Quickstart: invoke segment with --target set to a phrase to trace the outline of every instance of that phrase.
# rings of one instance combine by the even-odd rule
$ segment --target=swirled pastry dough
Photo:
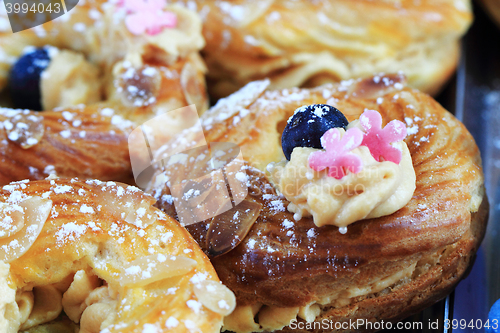
[[[198,52],[204,45],[201,21],[195,13],[179,6],[166,5],[163,9],[175,15],[177,22],[176,27],[165,29],[155,35],[144,34],[134,35],[127,28],[124,22],[127,14],[120,1],[89,0],[80,2],[68,14],[40,26],[15,33],[7,26],[0,24],[0,91],[6,91],[8,74],[14,62],[24,53],[37,47],[57,48],[53,61],[42,75],[41,83],[42,99],[47,109],[43,112],[32,112],[0,108],[0,155],[7,158],[0,158],[0,184],[26,179],[43,179],[52,173],[61,176],[130,182],[132,174],[127,140],[131,130],[158,115],[193,104],[201,115],[208,105],[204,75],[206,68]],[[182,127],[187,120],[179,117],[169,123],[170,128]],[[0,22],[9,22],[3,4],[0,8]]]
[[[267,80],[254,82],[227,98],[221,100],[201,117],[207,142],[230,142],[239,146],[243,157],[248,164],[245,180],[250,192],[246,200],[262,207],[256,220],[240,242],[222,254],[211,259],[220,277],[237,295],[238,305],[235,311],[225,319],[225,329],[239,333],[278,330],[294,332],[293,320],[316,325],[322,321],[345,322],[361,320],[398,320],[418,311],[449,293],[470,265],[486,229],[488,203],[485,194],[480,152],[471,135],[461,123],[428,95],[407,87],[404,77],[397,75],[383,75],[367,79],[351,80],[310,89],[267,90],[270,84]],[[349,121],[357,119],[366,109],[379,111],[384,125],[395,119],[405,123],[408,135],[404,140],[408,147],[416,177],[416,188],[410,200],[404,207],[389,215],[355,222],[349,226],[346,234],[341,234],[336,226],[316,226],[311,217],[298,220],[285,208],[291,203],[274,188],[266,173],[266,165],[284,159],[280,138],[288,120],[297,108],[314,104],[329,104],[342,111]],[[199,244],[207,249],[212,239],[209,232],[216,221],[232,231],[240,221],[231,214],[227,220],[214,219],[187,226]],[[165,171],[159,169],[150,190],[159,198],[158,206],[175,216],[168,185],[161,181]],[[223,241],[229,244],[237,238],[226,232]],[[182,176],[191,179],[187,167]],[[182,138],[172,144],[184,142]]]
[[[458,42],[472,21],[470,0],[413,1],[365,0],[360,1],[342,0],[329,1],[325,0],[312,1],[242,0],[231,1],[215,0],[184,0],[186,6],[198,10],[204,21],[204,35],[207,41],[204,54],[209,70],[209,88],[216,97],[224,97],[253,80],[269,77],[272,82],[271,87],[276,89],[303,86],[315,86],[328,82],[369,76],[379,72],[394,73],[402,70],[409,79],[409,85],[430,93],[436,93],[455,69],[458,57]]]
[[[0,322],[8,333],[13,333],[54,320],[64,310],[73,323],[80,323],[80,331],[88,333],[141,332],[153,329],[169,332],[220,332],[223,316],[231,312],[235,305],[234,294],[220,283],[211,264],[188,233],[175,221],[151,206],[155,200],[134,187],[109,182],[72,180],[68,179],[13,183],[0,189],[0,201],[12,205],[32,197],[41,197],[54,203],[39,236],[25,254],[7,264],[0,260]],[[175,263],[194,263],[188,267],[175,267]],[[214,308],[213,301],[206,296],[211,295],[220,306]],[[210,287],[216,294],[199,292]],[[136,283],[131,283],[130,275],[136,277]],[[142,219],[143,223],[138,223],[137,219]]]

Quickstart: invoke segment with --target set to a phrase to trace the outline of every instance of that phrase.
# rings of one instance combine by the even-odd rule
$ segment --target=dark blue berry
[[[339,110],[332,106],[321,104],[313,104],[315,105],[304,106],[296,110],[294,115],[288,121],[281,138],[282,148],[286,158],[290,160],[292,151],[296,147],[301,147],[322,148],[320,140],[324,133],[331,128],[346,128],[348,121],[344,115]]]
[[[38,110],[42,110],[41,103],[40,81],[41,73],[50,65],[50,56],[47,48],[38,48],[20,57],[12,67],[9,74],[9,84],[10,94],[15,108]]]

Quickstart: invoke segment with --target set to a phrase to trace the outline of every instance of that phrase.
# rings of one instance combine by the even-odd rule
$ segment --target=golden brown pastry
[[[292,332],[325,332],[350,322],[396,321],[414,313],[444,297],[459,281],[470,264],[485,232],[488,206],[485,195],[480,153],[472,137],[463,125],[428,95],[407,87],[403,76],[389,75],[306,89],[267,90],[271,83],[266,80],[251,83],[238,92],[221,101],[201,117],[207,142],[230,142],[238,145],[248,166],[245,179],[250,191],[241,210],[238,205],[228,213],[187,227],[204,250],[212,256],[212,262],[222,281],[237,295],[237,306],[233,314],[225,319],[224,328],[237,333],[267,331]],[[404,141],[409,149],[416,178],[416,188],[407,205],[390,215],[359,221],[348,226],[345,234],[336,226],[317,227],[311,217],[296,218],[287,208],[290,204],[270,181],[266,168],[269,164],[283,160],[280,136],[289,119],[297,108],[312,104],[328,104],[340,109],[351,123],[367,110],[376,110],[381,114],[384,126],[392,120],[404,122],[408,136]],[[157,205],[170,215],[175,216],[171,191],[162,179],[173,175],[182,179],[194,179],[187,170],[197,171],[202,166],[195,163],[193,168],[176,168],[174,174],[167,168],[158,171],[150,190],[159,200]],[[238,213],[251,211],[259,217],[253,218]],[[318,326],[325,320],[330,327]],[[342,331],[353,331],[348,325]],[[169,177],[169,184],[177,181]]]
[[[8,26],[4,26],[0,38],[0,46],[3,56],[0,62],[0,88],[7,86],[7,76],[12,63],[21,55],[32,47],[54,46],[63,51],[73,51],[84,56],[83,62],[95,67],[99,70],[99,81],[90,83],[102,86],[105,100],[111,100],[130,106],[145,106],[152,105],[153,111],[159,113],[194,103],[202,110],[206,105],[203,80],[204,66],[198,54],[199,49],[205,44],[201,33],[201,23],[195,13],[175,6],[161,8],[175,16],[174,26],[162,28],[159,33],[151,35],[146,32],[139,34],[132,33],[125,23],[130,13],[126,6],[99,0],[93,0],[79,4],[66,15],[40,26],[14,34],[10,30]],[[70,67],[72,58],[67,59],[67,54],[49,67],[49,72],[53,69],[54,77],[66,68],[56,68],[60,66]],[[164,88],[160,90],[159,84],[167,84],[168,80],[171,92],[169,96],[165,96]],[[61,90],[68,89],[67,85],[57,81]],[[6,20],[6,12],[2,11],[2,18]],[[134,85],[138,90],[128,88]],[[49,85],[52,81],[46,80]]]
[[[39,47],[46,47],[52,58],[49,67],[41,74],[40,85],[43,110],[54,110],[50,112],[24,114],[27,119],[16,119],[18,112],[3,108],[0,117],[2,122],[0,151],[3,174],[0,183],[5,184],[11,181],[26,179],[42,179],[54,172],[61,176],[91,178],[106,180],[130,181],[131,172],[126,138],[133,128],[160,114],[193,104],[200,114],[207,108],[208,102],[205,90],[205,66],[198,53],[204,44],[201,32],[201,22],[195,13],[178,6],[165,6],[165,12],[175,16],[175,25],[163,28],[158,34],[134,34],[125,23],[131,15],[123,5],[99,0],[91,0],[80,3],[66,15],[40,26],[13,34],[8,26],[1,26],[0,39],[0,91],[13,90],[7,79],[14,62],[22,55]],[[176,119],[167,124],[173,128],[185,119]],[[28,123],[35,128],[24,131],[24,123]],[[2,5],[2,20],[8,20]],[[16,123],[22,130],[16,132]]]
[[[113,332],[220,332],[223,316],[231,312],[235,302],[233,293],[220,283],[212,266],[188,232],[175,221],[152,206],[155,200],[135,187],[96,180],[82,181],[75,179],[55,179],[38,181],[10,183],[0,190],[0,281],[0,325],[5,333],[13,333],[48,323],[63,325],[70,320],[84,333]],[[67,318],[56,320],[63,310]]]
[[[188,0],[182,2],[201,13],[204,23],[204,36],[207,42],[203,53],[209,69],[208,78],[210,93],[217,98],[224,97],[251,81],[269,77],[271,81],[271,88],[277,89],[302,86],[313,87],[324,83],[369,76],[379,72],[394,73],[401,71],[408,77],[410,86],[432,94],[436,94],[455,69],[459,53],[458,41],[470,25],[472,18],[470,0],[417,1],[351,0],[322,1],[282,1],[266,0],[256,1]]]
[[[133,123],[113,113],[111,109],[95,105],[82,108],[68,108],[64,111],[49,111],[39,112],[4,109],[0,109],[0,185],[5,185],[13,181],[28,179],[34,180],[43,179],[50,175],[63,175],[67,177],[96,178],[103,180],[114,180],[129,183],[133,180],[130,163],[130,158],[128,146],[128,134],[134,128]]]

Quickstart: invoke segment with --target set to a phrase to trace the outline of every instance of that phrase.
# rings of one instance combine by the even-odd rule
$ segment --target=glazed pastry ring
[[[223,317],[234,308],[234,295],[221,284],[210,262],[186,230],[174,220],[152,206],[155,200],[135,187],[97,180],[57,179],[11,183],[0,190],[0,214],[13,217],[15,223],[9,224],[16,228],[23,221],[25,229],[35,227],[36,231],[14,230],[9,237],[0,239],[0,288],[2,295],[0,302],[0,324],[6,333],[14,333],[57,319],[62,310],[75,323],[80,323],[80,332],[90,333],[109,332],[190,332],[219,333]],[[20,217],[10,213],[20,207],[24,214]],[[59,318],[55,323],[65,323]]]
[[[446,296],[461,278],[469,265],[485,232],[488,208],[479,151],[472,137],[463,125],[428,95],[406,87],[404,78],[395,74],[308,89],[267,90],[269,81],[255,81],[216,105],[202,116],[207,142],[232,142],[241,148],[242,156],[249,165],[247,172],[250,195],[245,199],[262,206],[260,214],[246,236],[236,248],[211,260],[220,278],[237,296],[237,309],[225,321],[226,329],[237,332],[270,331],[276,330],[291,331],[290,320],[301,322],[328,320],[335,322],[363,320],[399,320]],[[310,217],[295,221],[293,214],[286,210],[289,202],[278,194],[266,176],[266,166],[283,158],[280,137],[287,120],[298,107],[312,104],[330,104],[342,111],[351,122],[367,109],[376,110],[382,115],[384,125],[395,118],[406,124],[408,135],[405,141],[410,151],[416,175],[416,189],[409,203],[391,215],[357,222],[348,226],[346,234],[341,234],[336,226],[316,227]],[[159,200],[157,205],[170,215],[175,216],[168,187],[161,181],[164,170],[159,170],[150,190]],[[209,231],[213,219],[186,227],[207,253],[211,242]],[[190,174],[181,174],[187,180]],[[239,223],[230,219],[226,223]]]
[[[459,54],[459,41],[472,22],[471,0],[420,1],[404,0],[395,2],[389,1],[354,1],[345,0],[323,1],[260,0],[256,1],[177,0],[198,12],[203,19],[204,33],[207,43],[202,53],[209,69],[208,78],[210,94],[217,98],[225,97],[251,81],[271,78],[271,89],[299,87],[313,87],[330,82],[367,77],[379,72],[392,73],[403,72],[409,78],[409,86],[431,94],[436,94],[455,70]],[[491,3],[496,0],[484,0]]]
[[[127,137],[133,128],[158,115],[193,103],[201,115],[208,105],[204,79],[205,67],[198,53],[204,44],[201,32],[201,23],[196,14],[178,6],[164,7],[170,12],[175,13],[177,20],[176,28],[166,28],[157,35],[144,34],[134,35],[125,27],[126,12],[119,4],[100,0],[91,0],[80,3],[71,11],[57,19],[37,27],[13,34],[7,26],[0,33],[0,90],[6,89],[8,73],[13,63],[27,48],[49,46],[78,53],[99,70],[99,81],[105,101],[85,105],[79,105],[49,110],[40,113],[7,109],[0,109],[0,184],[6,184],[12,181],[26,179],[42,179],[53,173],[63,176],[130,182],[131,174]],[[49,87],[50,93],[68,88],[62,85]],[[15,132],[18,124],[28,125],[29,130]],[[3,5],[1,19],[8,20]],[[182,123],[183,119],[176,119],[175,123]],[[26,144],[29,139],[34,143]]]

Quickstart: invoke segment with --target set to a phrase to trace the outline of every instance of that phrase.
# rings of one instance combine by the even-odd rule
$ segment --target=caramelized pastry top
[[[18,118],[19,110],[0,109],[0,184],[27,179],[43,179],[50,174],[67,177],[133,182],[130,158],[142,159],[142,147],[128,146],[127,137],[134,128],[161,114],[165,116],[170,111],[194,104],[200,114],[208,107],[208,100],[205,90],[205,66],[198,52],[204,43],[201,31],[201,21],[195,13],[179,6],[171,6],[162,1],[117,1],[89,0],[78,4],[65,15],[39,26],[12,34],[8,24],[0,26],[0,91],[6,88],[9,75],[14,63],[38,48],[47,48],[51,54],[56,47],[61,51],[41,74],[41,94],[46,108],[55,106],[55,110],[38,113],[23,111],[22,120]],[[137,35],[128,30],[126,22],[136,10],[127,13],[125,3],[129,6],[136,4],[163,6],[161,11],[175,15],[176,26],[165,27],[153,34],[147,32]],[[167,120],[172,129],[184,126],[188,121],[181,116]],[[1,6],[0,21],[8,23],[6,10]],[[163,131],[164,136],[170,135],[170,131]]]
[[[239,144],[244,159],[249,163],[247,171],[250,194],[246,200],[260,204],[262,208],[256,221],[236,248],[212,260],[221,278],[237,295],[239,304],[253,304],[257,302],[280,307],[302,306],[318,299],[326,291],[344,290],[343,283],[361,267],[373,267],[373,274],[384,274],[384,267],[393,261],[411,257],[452,244],[469,232],[472,214],[476,213],[484,199],[483,178],[480,154],[472,136],[461,123],[429,96],[406,87],[404,77],[389,75],[354,81],[345,81],[337,85],[328,85],[312,89],[288,89],[277,91],[266,91],[267,81],[253,82],[239,92],[222,101],[202,116],[207,142],[223,141]],[[317,227],[310,217],[295,221],[292,214],[285,209],[289,202],[277,193],[265,174],[265,165],[283,159],[279,138],[287,120],[299,106],[319,103],[332,105],[342,111],[350,121],[356,119],[366,108],[380,111],[384,125],[395,118],[406,124],[408,135],[405,140],[412,158],[416,176],[416,189],[409,203],[391,215],[356,222],[349,226],[347,233],[342,236],[334,226]],[[206,250],[211,241],[208,231],[218,218],[187,227]],[[168,194],[168,189],[164,185],[157,188],[158,205],[171,214],[175,213],[168,201],[160,199],[162,194]]]
[[[173,332],[189,332],[196,329],[206,332],[219,332],[223,316],[234,308],[234,297],[228,289],[219,283],[217,276],[207,257],[203,254],[188,232],[175,221],[151,205],[156,201],[137,188],[112,182],[82,181],[75,179],[57,179],[51,180],[12,183],[0,189],[0,201],[8,205],[25,207],[24,212],[26,219],[41,217],[43,227],[23,255],[8,259],[9,265],[0,260],[1,277],[0,287],[27,297],[44,304],[42,309],[35,307],[27,311],[22,306],[18,312],[6,313],[6,318],[14,333],[21,327],[25,329],[56,318],[63,308],[72,321],[82,324],[88,332],[129,332],[144,331],[150,326]],[[22,230],[0,241],[2,251],[16,249],[22,242]],[[39,200],[41,209],[29,207],[33,200]]]
[[[188,7],[198,11],[204,22],[204,36],[207,42],[204,53],[209,70],[209,89],[217,98],[224,97],[252,81],[269,77],[272,82],[272,89],[278,89],[301,86],[314,87],[329,82],[370,76],[378,72],[393,73],[402,70],[409,78],[410,86],[431,93],[436,93],[455,69],[459,54],[458,41],[472,22],[471,0],[424,0],[420,1],[406,0],[397,1],[393,0],[319,0],[315,1],[271,0],[179,0]]]

